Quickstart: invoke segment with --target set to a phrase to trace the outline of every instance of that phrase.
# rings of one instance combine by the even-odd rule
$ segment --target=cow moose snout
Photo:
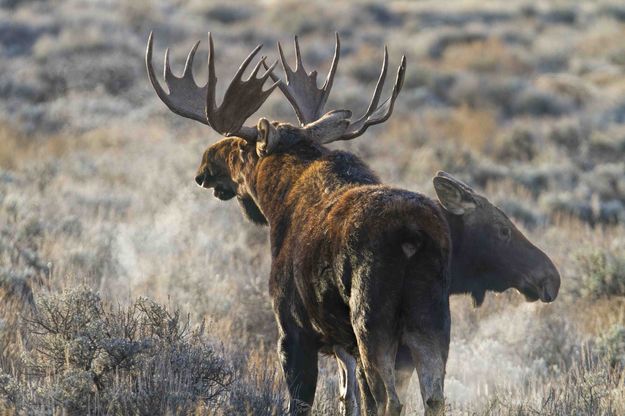
[[[549,303],[555,300],[558,294],[559,290],[559,275],[557,284],[551,281],[544,282],[540,296],[542,302]]]
[[[552,266],[547,269],[540,280],[539,289],[539,296],[541,301],[547,303],[553,302],[556,298],[558,294],[560,286],[560,275],[555,266]]]

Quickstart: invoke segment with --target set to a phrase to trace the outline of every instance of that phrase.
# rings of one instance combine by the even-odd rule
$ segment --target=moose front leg
[[[289,415],[310,415],[314,399],[316,387],[318,371],[317,363],[318,359],[318,348],[315,342],[308,340],[300,334],[285,334],[279,339],[278,351],[283,372],[287,385],[289,393]]]

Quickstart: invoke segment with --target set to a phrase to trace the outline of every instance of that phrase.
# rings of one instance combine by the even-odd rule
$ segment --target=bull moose
[[[378,107],[388,63],[386,50],[381,74],[368,110],[363,117],[352,123],[350,111],[342,110],[323,113],[338,61],[340,45],[337,35],[335,54],[326,82],[320,90],[316,85],[316,72],[305,74],[296,38],[297,67],[293,72],[278,49],[288,83],[283,83],[272,73],[275,63],[260,78],[256,77],[264,58],[257,64],[248,80],[241,77],[260,47],[247,56],[225,93],[221,107],[216,106],[213,44],[209,34],[208,83],[203,87],[197,87],[190,72],[197,44],[191,50],[181,79],[172,75],[166,56],[165,79],[170,93],[166,93],[157,81],[151,64],[152,38],[150,34],[146,56],[149,77],[160,98],[175,113],[203,122],[227,137],[206,149],[195,181],[204,188],[214,188],[214,196],[226,201],[236,196],[246,216],[254,222],[269,225],[272,255],[270,290],[280,332],[279,352],[290,395],[290,408],[293,413],[306,413],[313,401],[316,382],[318,351],[356,357],[366,413],[399,414],[401,406],[394,384],[394,367],[397,363],[400,389],[416,366],[426,413],[438,413],[444,408],[443,383],[449,340],[449,278],[453,293],[468,292],[480,303],[486,291],[516,287],[531,300],[553,301],[559,286],[559,275],[548,258],[524,237],[501,212],[489,219],[487,232],[479,228],[479,222],[463,214],[493,206],[448,175],[440,174],[434,181],[441,205],[421,195],[384,186],[362,161],[347,152],[329,151],[323,144],[359,137],[370,125],[381,123],[389,117],[403,81],[405,58],[400,65],[391,97]],[[245,120],[255,112],[277,86],[294,107],[301,126],[272,122],[262,118],[255,127],[243,127]],[[507,262],[501,247],[508,246],[511,255],[528,255],[513,268],[500,268]],[[268,76],[276,82],[268,89],[262,90]],[[495,260],[489,243],[503,255]],[[449,269],[452,240],[455,254]],[[502,270],[510,280],[500,278]]]
[[[216,197],[226,200],[236,197],[249,217],[269,224],[272,261],[269,287],[280,336],[278,350],[290,397],[291,414],[309,414],[316,390],[318,353],[340,347],[356,357],[375,400],[375,409],[365,409],[381,415],[399,415],[402,407],[394,386],[395,357],[400,340],[409,348],[420,377],[426,413],[440,413],[444,407],[443,383],[449,343],[450,319],[448,298],[450,239],[446,219],[437,204],[423,195],[382,185],[370,169],[351,153],[327,150],[322,144],[359,137],[369,126],[385,121],[391,114],[405,75],[405,57],[401,62],[391,97],[378,105],[388,66],[388,55],[385,51],[381,74],[368,110],[359,120],[351,121],[351,112],[342,110],[324,113],[323,108],[331,87],[339,55],[338,35],[332,68],[322,89],[316,87],[316,73],[305,74],[298,49],[296,71],[289,71],[289,85],[276,81],[267,91],[262,88],[276,64],[257,76],[264,59],[257,63],[248,79],[243,80],[243,74],[260,48],[256,48],[244,61],[226,90],[221,106],[215,104],[216,83],[213,42],[209,34],[208,82],[203,88],[196,85],[191,70],[197,43],[190,51],[182,78],[173,75],[166,60],[165,79],[170,93],[165,92],[155,77],[152,64],[152,35],[148,41],[146,56],[149,77],[159,96],[170,109],[183,116],[203,122],[226,137],[205,151],[196,179],[203,188],[213,188]],[[278,85],[285,90],[302,126],[267,121],[264,117],[253,127],[243,126],[247,118],[255,112]]]

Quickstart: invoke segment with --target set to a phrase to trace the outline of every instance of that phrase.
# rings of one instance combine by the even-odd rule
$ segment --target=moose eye
[[[506,242],[510,240],[511,236],[511,229],[508,227],[504,226],[500,226],[498,229],[498,235],[501,240],[506,241]]]

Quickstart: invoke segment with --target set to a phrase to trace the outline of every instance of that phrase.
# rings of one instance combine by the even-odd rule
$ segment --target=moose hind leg
[[[450,324],[448,303],[446,297],[435,307],[431,307],[428,313],[415,311],[411,318],[406,320],[403,336],[403,341],[409,348],[418,376],[426,416],[443,415],[445,410],[444,387],[445,370],[450,339],[449,334]]]
[[[402,403],[406,402],[408,395],[408,389],[412,375],[415,370],[415,366],[413,360],[410,349],[403,343],[398,347],[395,365],[395,375],[396,389]]]
[[[279,339],[278,350],[281,364],[286,381],[289,393],[289,415],[310,415],[314,399],[318,374],[317,357],[318,351],[313,342],[308,342],[304,341],[303,337],[293,337],[285,335]]]
[[[425,409],[425,416],[443,416],[445,407],[444,390],[445,360],[440,354],[440,348],[431,343],[415,342],[409,341],[413,358],[416,364],[417,373],[419,378],[420,389]]]
[[[365,376],[368,386],[375,399],[378,416],[400,416],[402,406],[395,389],[394,368],[397,346],[397,338],[380,326],[376,326],[377,331],[373,333],[363,325],[354,326],[360,357],[360,366]]]

